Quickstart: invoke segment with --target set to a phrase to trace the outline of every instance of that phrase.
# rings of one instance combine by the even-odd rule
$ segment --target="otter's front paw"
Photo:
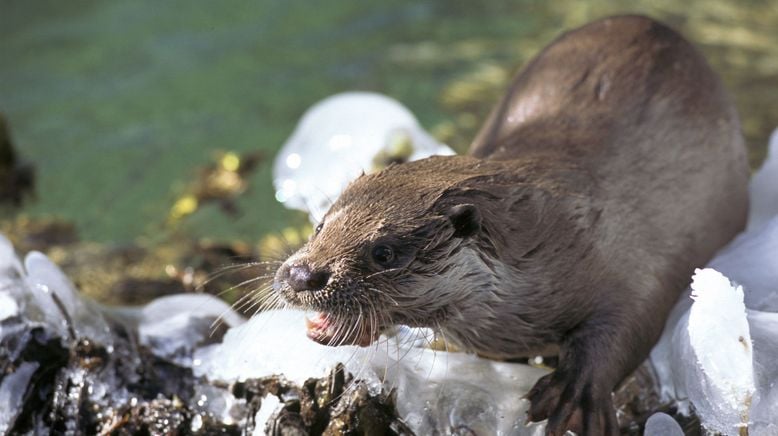
[[[554,372],[543,377],[539,380],[526,396],[531,403],[528,413],[528,420],[534,422],[548,419],[546,430],[546,435],[562,435],[568,430],[575,432],[578,436],[601,435],[619,435],[618,424],[612,404],[610,390],[595,382],[593,377],[581,372],[559,368]]]

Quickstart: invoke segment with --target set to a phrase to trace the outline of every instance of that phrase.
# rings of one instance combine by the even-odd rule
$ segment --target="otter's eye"
[[[316,227],[314,231],[314,236],[319,234],[323,227],[323,222],[320,222]]]
[[[395,259],[395,254],[392,248],[386,245],[378,245],[373,248],[371,254],[373,259],[377,264],[381,266],[386,267]]]

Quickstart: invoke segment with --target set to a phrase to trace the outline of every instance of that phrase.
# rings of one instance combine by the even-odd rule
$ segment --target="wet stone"
[[[395,405],[395,397],[386,393],[372,394],[366,383],[355,379],[345,371],[343,365],[337,365],[327,376],[320,378],[311,378],[304,382],[302,386],[298,386],[279,376],[253,379],[233,384],[231,391],[233,395],[246,401],[248,416],[253,416],[268,401],[262,401],[271,396],[276,397],[280,402],[278,409],[272,412],[264,429],[266,434],[277,435],[319,434],[334,435],[354,435],[358,434],[381,435],[409,435],[414,433],[399,419]],[[259,423],[249,422],[246,428],[255,432],[254,426]]]
[[[308,428],[305,424],[301,415],[294,410],[299,408],[299,404],[293,401],[285,404],[283,408],[274,414],[270,419],[265,429],[266,434],[274,436],[289,436],[306,435],[310,434]]]
[[[369,395],[368,387],[363,383],[357,383],[349,387],[343,394],[343,397],[332,409],[330,422],[322,434],[331,436],[364,434],[371,435],[409,435],[414,434],[402,421],[396,418],[395,401],[394,395],[382,394],[378,396]]]
[[[663,406],[656,388],[657,382],[649,364],[644,363],[623,381],[621,385],[613,394],[613,402],[617,407],[617,416],[622,426],[622,432],[628,434],[641,435],[643,431],[642,425],[650,415]]]
[[[18,156],[11,138],[10,131],[6,120],[4,116],[0,113],[0,205],[9,205],[13,207],[20,207],[26,199],[34,194],[35,178],[35,173],[32,165],[21,161]]]

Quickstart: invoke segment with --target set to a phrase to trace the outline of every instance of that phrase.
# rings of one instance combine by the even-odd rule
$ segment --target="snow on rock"
[[[365,92],[348,92],[328,97],[309,108],[299,122],[294,132],[276,156],[273,171],[273,181],[276,191],[276,199],[288,207],[309,212],[313,221],[318,221],[349,182],[364,172],[371,172],[386,161],[404,161],[420,159],[432,155],[449,155],[454,153],[449,147],[438,142],[421,127],[412,113],[397,101],[381,94]]]

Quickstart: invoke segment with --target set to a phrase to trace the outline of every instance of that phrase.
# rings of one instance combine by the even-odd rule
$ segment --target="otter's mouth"
[[[366,347],[370,345],[378,339],[383,329],[375,325],[370,326],[365,323],[355,321],[345,322],[329,314],[322,312],[316,312],[312,317],[306,317],[307,336],[311,339],[321,344],[329,346],[352,345],[357,345],[362,347]]]

